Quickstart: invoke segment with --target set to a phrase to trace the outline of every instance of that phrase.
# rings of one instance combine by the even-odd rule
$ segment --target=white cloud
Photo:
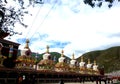
[[[33,15],[32,17],[27,17],[26,21],[29,26],[27,29],[23,29],[23,35],[18,37],[21,38],[33,38],[37,37],[36,32],[38,32],[41,34],[48,34],[48,37],[41,41],[38,37],[38,40],[33,44],[29,47],[33,50],[32,51],[43,53],[42,52],[46,50],[40,48],[45,48],[45,46],[49,44],[48,41],[53,40],[55,40],[65,42],[67,41],[72,43],[65,46],[63,50],[65,51],[65,55],[70,56],[71,58],[72,53],[74,53],[76,57],[77,57],[88,51],[90,51],[98,49],[104,49],[103,45],[104,46],[108,46],[107,45],[114,44],[120,42],[119,38],[117,37],[109,38],[108,36],[112,34],[119,33],[120,29],[119,26],[120,19],[119,14],[120,16],[120,10],[119,12],[120,7],[119,6],[108,9],[106,5],[105,4],[103,8],[91,8],[91,7],[84,4],[81,1],[79,6],[78,4],[76,9],[70,9],[78,3],[67,2],[69,1],[67,0],[62,4],[64,5],[55,5],[55,7],[50,11],[50,8],[53,6],[49,4],[45,4],[39,9],[38,7],[34,8],[33,8],[29,11],[34,14]],[[58,48],[51,48],[50,51],[61,52],[62,49]],[[16,40],[16,37],[14,36],[10,38],[14,41]],[[37,19],[33,22],[32,22],[35,17]],[[39,14],[36,16],[37,12]],[[47,13],[49,15],[46,17]],[[31,25],[33,25],[32,27],[31,29]],[[111,47],[113,45],[109,46]],[[49,10],[50,12],[48,13]],[[80,52],[75,52],[78,51]],[[76,11],[77,9],[77,13]]]

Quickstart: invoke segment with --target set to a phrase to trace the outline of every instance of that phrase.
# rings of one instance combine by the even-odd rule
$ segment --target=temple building
[[[43,54],[43,58],[37,65],[37,70],[48,71],[53,71],[54,70],[54,66],[55,64],[53,60],[51,58],[51,54],[49,52],[49,46],[45,47],[47,48],[47,50],[45,54]]]
[[[12,68],[15,67],[16,62],[15,61],[17,57],[18,49],[18,48],[20,44],[18,43],[17,43],[3,39],[9,35],[10,34],[0,30],[0,66],[6,68],[4,67],[8,68]]]
[[[94,74],[98,74],[96,75],[100,74],[98,68],[98,64],[97,66],[95,59],[94,61],[93,70]]]
[[[74,54],[73,52],[72,58],[70,62],[70,71],[73,72],[77,72],[78,70],[77,61],[75,59]]]
[[[87,70],[87,74],[92,74],[93,70],[92,68],[92,64],[90,63],[90,59],[88,59],[88,64],[86,66]]]
[[[27,38],[26,43],[26,44],[23,50],[21,50],[21,56],[18,56],[17,60],[15,60],[19,63],[16,64],[16,68],[22,68],[31,69],[35,69],[33,67],[35,64],[35,57],[34,59],[31,55],[31,51],[29,47],[29,40]]]
[[[55,71],[60,72],[68,72],[69,70],[69,64],[67,64],[66,59],[64,55],[64,51],[62,49],[61,56],[58,60],[58,62],[55,66]]]
[[[13,48],[12,52],[13,51],[11,58],[12,57],[14,59],[16,59],[17,58],[18,48],[20,44],[18,43],[17,43],[3,39],[2,40],[0,36],[0,42],[3,46],[1,50],[1,54],[4,56],[9,57],[10,51],[10,46],[14,47]]]
[[[79,63],[80,71],[78,71],[82,74],[85,74],[86,73],[86,69],[84,59],[83,61],[83,56],[81,56],[81,62]]]

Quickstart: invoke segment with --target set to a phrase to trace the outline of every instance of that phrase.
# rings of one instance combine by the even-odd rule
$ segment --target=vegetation
[[[109,9],[111,7],[112,7],[114,2],[116,1],[120,2],[120,0],[83,0],[84,3],[90,5],[91,7],[95,7],[96,6],[101,7],[103,3],[107,2],[108,4]],[[22,7],[26,6],[24,5],[26,2],[27,1],[28,5],[28,6],[33,5],[34,6],[36,4],[43,4],[45,0],[17,0],[13,0],[14,2],[18,2],[18,4]],[[46,0],[46,2],[50,3],[54,2],[52,3],[57,2],[59,2],[57,3],[62,2],[61,0],[57,1],[56,0],[52,1],[54,0],[48,0],[50,1]],[[9,0],[0,0],[0,2],[8,3]]]
[[[84,54],[81,56],[84,56],[85,61],[87,62],[87,59],[90,58],[92,63],[95,59],[96,60],[99,66],[99,68],[102,67],[104,67],[104,69],[106,73],[114,71],[120,70],[120,46],[116,46],[118,47],[112,47],[108,49],[96,51],[92,51]],[[76,60],[80,61],[80,57]]]
[[[101,7],[103,3],[107,2],[108,3],[108,7],[111,8],[112,7],[114,2],[116,1],[120,2],[120,0],[84,0],[84,3],[90,5],[92,7],[97,7],[95,6],[100,7]]]
[[[20,33],[15,31],[14,28],[16,23],[18,23],[23,26],[26,27],[28,26],[23,23],[23,19],[25,14],[28,14],[28,11],[25,11],[25,8],[21,7],[16,7],[11,5],[11,6],[8,5],[7,0],[5,0],[5,4],[2,0],[0,0],[0,19],[1,17],[0,22],[0,34],[2,34],[3,35],[7,33],[8,34],[11,36],[15,34],[21,34],[21,31]]]

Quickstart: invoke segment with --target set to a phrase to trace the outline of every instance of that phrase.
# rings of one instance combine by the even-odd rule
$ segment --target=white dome
[[[81,62],[79,63],[80,67],[83,67],[85,64],[85,62]]]
[[[70,61],[71,66],[72,65],[76,65],[75,64],[77,61],[73,59],[73,60]]]
[[[98,69],[98,65],[94,65],[93,68],[93,70],[97,71]]]
[[[60,57],[59,60],[59,62],[64,62],[65,61],[65,57]]]
[[[92,64],[87,64],[87,68],[90,69],[92,66]]]
[[[50,58],[50,54],[49,53],[45,53],[43,56],[44,61],[45,59],[49,59]]]
[[[26,55],[26,52],[30,49],[25,49],[21,50],[21,56]]]

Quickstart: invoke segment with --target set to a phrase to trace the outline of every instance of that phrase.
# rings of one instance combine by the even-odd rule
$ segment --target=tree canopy
[[[115,2],[115,0],[84,0],[84,3],[90,5],[92,7],[99,6],[97,7],[102,7],[102,4],[106,2],[108,3],[108,7],[111,8],[112,7],[114,2]],[[120,2],[120,0],[116,1],[118,2]]]
[[[120,0],[83,0],[84,3],[90,5],[91,7],[95,7],[96,5],[100,7],[101,7],[104,2],[108,2],[108,6],[109,8],[112,7],[113,3],[116,1],[120,2]],[[25,7],[24,6],[26,2],[27,1],[28,6],[38,4],[44,4],[44,1],[47,2],[51,2],[49,3],[54,2],[57,0],[52,1],[54,0],[12,0],[12,1],[17,2],[18,2],[21,7]],[[0,2],[8,3],[9,0],[0,0]],[[58,0],[60,1],[62,0]]]
[[[18,32],[14,31],[15,24],[17,23],[17,22],[21,24],[22,26],[27,27],[27,25],[26,25],[22,22],[23,20],[24,14],[25,14],[29,13],[23,9],[25,8],[21,7],[17,8],[14,6],[8,6],[7,1],[8,0],[4,0],[4,2],[1,0],[0,1],[0,15],[1,19],[0,24],[0,34],[3,33],[1,34],[5,33],[9,33],[10,37],[11,36],[15,34],[21,34]]]

